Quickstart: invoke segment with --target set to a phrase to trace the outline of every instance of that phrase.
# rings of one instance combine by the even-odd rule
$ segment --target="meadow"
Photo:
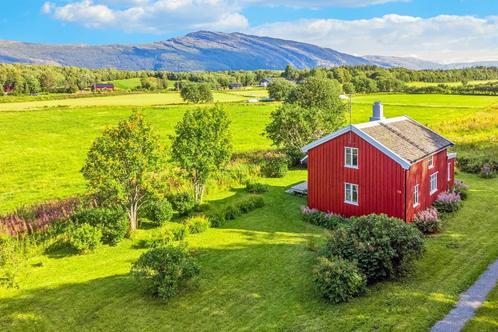
[[[498,179],[488,180],[464,173],[456,175],[472,186],[469,198],[462,210],[448,219],[443,234],[428,237],[426,254],[417,263],[412,275],[400,282],[384,282],[371,287],[367,294],[346,304],[332,305],[322,302],[314,289],[309,272],[317,254],[310,243],[322,244],[327,234],[323,229],[301,222],[298,206],[305,204],[305,198],[284,194],[284,189],[307,178],[305,170],[293,170],[283,179],[260,179],[271,187],[264,197],[266,206],[241,217],[221,228],[190,236],[188,240],[201,265],[201,277],[197,288],[167,303],[152,299],[145,295],[128,273],[132,262],[144,251],[137,244],[155,229],[140,229],[133,239],[123,241],[116,247],[103,246],[94,253],[83,256],[40,255],[32,259],[30,271],[20,279],[20,289],[0,289],[0,330],[7,330],[159,330],[240,331],[265,330],[385,330],[424,331],[448,312],[458,299],[458,294],[469,286],[498,254],[498,214],[493,207],[498,199]],[[4,109],[0,114],[0,156],[0,212],[7,212],[22,204],[30,204],[54,198],[71,196],[83,192],[86,186],[79,172],[91,143],[105,127],[127,117],[133,109],[140,109],[167,144],[177,122],[186,110],[195,105],[172,105],[152,106],[147,94],[139,104],[90,106],[78,105],[34,110]],[[370,95],[354,97],[353,123],[368,121],[373,100],[382,100],[387,117],[406,114],[432,127],[441,128],[456,141],[462,132],[466,138],[495,136],[496,120],[498,97],[430,95]],[[224,107],[231,118],[234,149],[238,152],[272,149],[271,143],[261,133],[277,103],[225,103]],[[212,205],[224,204],[247,195],[241,187],[209,194],[207,201]],[[480,328],[492,327],[489,322],[481,322]],[[482,116],[490,116],[481,122],[471,121]],[[484,309],[479,314],[487,318],[490,313]]]
[[[417,81],[413,82],[407,82],[406,85],[412,87],[421,87],[436,86],[442,84],[453,87],[459,87],[463,85],[462,81],[456,82],[446,82],[442,83],[434,82],[424,82]],[[496,80],[471,80],[467,82],[467,84],[472,85],[474,85],[483,84],[496,82]]]

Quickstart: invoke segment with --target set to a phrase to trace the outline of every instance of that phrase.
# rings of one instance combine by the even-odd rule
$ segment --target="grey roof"
[[[413,163],[445,148],[452,146],[452,142],[437,133],[408,117],[404,116],[402,117],[370,122],[358,125],[356,127],[408,162]]]

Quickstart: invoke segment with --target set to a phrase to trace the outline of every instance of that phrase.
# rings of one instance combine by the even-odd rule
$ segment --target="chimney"
[[[382,103],[377,101],[378,102],[374,102],[373,107],[372,117],[370,117],[370,121],[376,121],[383,120],[385,119],[383,111],[383,107]]]

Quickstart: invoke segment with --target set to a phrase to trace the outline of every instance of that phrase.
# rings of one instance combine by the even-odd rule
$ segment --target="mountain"
[[[343,65],[349,65],[370,64],[368,60],[336,51],[331,49],[304,43],[267,37],[262,37],[237,33],[219,33],[204,31],[194,33],[160,42],[138,45],[104,45],[100,46],[86,45],[48,45],[8,41],[0,41],[0,62],[17,63],[50,64],[91,68],[114,68],[128,70],[144,70],[148,69],[178,71],[189,71],[204,70],[211,71],[230,70],[283,69],[288,63],[298,68],[307,68],[320,66],[327,67]]]
[[[427,69],[443,69],[444,65],[438,63],[420,59],[413,57],[405,57],[383,56],[368,55],[362,57],[364,58],[371,62],[371,63],[381,67],[400,67],[414,70]]]

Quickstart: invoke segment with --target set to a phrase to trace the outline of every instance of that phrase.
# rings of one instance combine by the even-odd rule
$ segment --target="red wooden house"
[[[442,191],[446,191],[452,188],[454,180],[454,164],[456,154],[447,152],[453,143],[430,129],[406,116],[387,119],[383,117],[383,104],[376,102],[374,106],[374,113],[369,122],[345,127],[303,147],[302,151],[307,153],[308,175],[308,206],[323,211],[336,213],[346,216],[354,216],[375,213],[382,213],[411,222],[418,211],[428,208]]]
[[[91,89],[93,92],[100,91],[114,91],[114,84],[108,83],[102,83],[100,84],[93,84],[91,85]]]

